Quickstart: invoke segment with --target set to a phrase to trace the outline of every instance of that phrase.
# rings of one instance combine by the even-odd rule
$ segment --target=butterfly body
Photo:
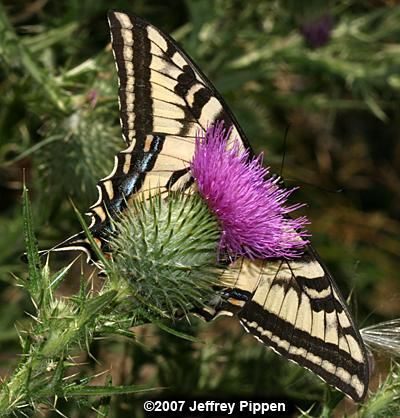
[[[122,132],[127,148],[116,155],[112,173],[98,182],[99,199],[90,209],[89,214],[92,218],[90,229],[100,248],[105,252],[109,251],[107,238],[110,233],[110,220],[125,209],[131,200],[138,195],[151,194],[155,189],[167,194],[171,190],[181,190],[192,186],[193,180],[190,174],[190,164],[195,148],[196,133],[217,122],[222,122],[229,131],[228,146],[230,142],[239,139],[241,148],[249,150],[249,156],[254,155],[243,131],[217,91],[193,62],[168,35],[136,16],[112,10],[108,16],[115,59],[119,80],[119,101]],[[304,254],[294,260],[282,259],[253,260],[242,257],[235,261],[229,278],[222,277],[220,295],[212,305],[198,312],[208,321],[222,314],[235,315],[248,332],[283,356],[309,369],[357,401],[364,398],[368,388],[369,368],[364,344],[339,291],[328,271],[312,248],[307,245]],[[85,251],[90,259],[95,259],[94,253],[82,232],[63,242],[56,250],[79,249]]]

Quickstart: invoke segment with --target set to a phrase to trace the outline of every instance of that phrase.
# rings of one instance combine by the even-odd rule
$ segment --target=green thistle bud
[[[115,232],[110,243],[113,256],[112,270],[115,275],[127,282],[137,300],[145,304],[147,309],[154,307],[171,317],[187,313],[192,309],[206,304],[214,293],[212,286],[216,284],[221,271],[217,261],[217,249],[220,237],[218,222],[201,197],[197,194],[170,193],[166,199],[157,194],[148,199],[141,199],[133,202],[120,218],[114,224]]]

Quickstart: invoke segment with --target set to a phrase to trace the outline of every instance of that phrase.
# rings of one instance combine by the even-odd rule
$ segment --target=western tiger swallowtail
[[[168,35],[136,16],[112,10],[108,15],[112,44],[119,80],[119,101],[122,132],[127,148],[116,156],[112,173],[98,182],[99,199],[90,209],[92,220],[90,230],[99,247],[106,253],[111,218],[125,209],[128,201],[137,193],[161,187],[163,191],[178,190],[192,183],[189,166],[194,150],[196,132],[218,121],[223,121],[225,127],[231,129],[230,138],[239,138],[243,147],[250,149],[249,143],[234,117],[215,88],[193,62]],[[342,297],[333,279],[311,246],[307,246],[302,258],[266,260],[239,259],[235,264],[239,266],[235,284],[230,288],[224,289],[224,302],[203,311],[204,318],[209,320],[220,314],[235,315],[246,330],[279,354],[309,369],[356,401],[364,399],[368,388],[369,370],[366,349]],[[77,249],[85,251],[93,261],[95,256],[85,236],[82,232],[71,237],[55,248],[56,251]]]

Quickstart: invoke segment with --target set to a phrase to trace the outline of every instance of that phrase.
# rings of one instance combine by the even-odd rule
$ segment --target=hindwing
[[[278,353],[316,373],[327,382],[357,400],[363,399],[367,389],[369,370],[365,348],[359,333],[355,326],[338,289],[328,271],[321,263],[312,248],[308,247],[302,257],[297,260],[256,261],[242,260],[237,280],[232,288],[233,294],[220,309],[227,311],[233,310],[246,330]],[[238,307],[238,295],[247,295],[245,302]]]

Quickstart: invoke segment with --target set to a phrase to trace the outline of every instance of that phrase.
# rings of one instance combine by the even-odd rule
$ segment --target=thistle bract
[[[160,194],[153,196],[149,200],[141,199],[134,202],[115,223],[115,232],[110,243],[114,260],[112,264],[116,274],[127,281],[139,300],[148,304],[147,308],[153,306],[170,316],[187,312],[194,307],[207,303],[213,293],[212,288],[221,273],[218,268],[216,253],[220,233],[217,221],[198,194],[188,195],[181,193],[170,193],[167,198],[162,198]]]
[[[220,122],[207,129],[204,135],[198,135],[196,139],[195,152],[191,165],[191,171],[197,185],[198,190],[212,212],[217,216],[221,229],[220,250],[225,252],[234,257],[243,255],[251,258],[296,257],[302,253],[301,249],[307,244],[306,233],[303,228],[309,222],[303,216],[294,220],[288,214],[303,205],[297,204],[287,206],[286,201],[293,190],[284,189],[278,186],[279,179],[269,177],[269,169],[261,166],[262,155],[257,158],[250,158],[249,151],[241,149],[240,143],[236,140],[228,146],[230,131],[225,129]]]

